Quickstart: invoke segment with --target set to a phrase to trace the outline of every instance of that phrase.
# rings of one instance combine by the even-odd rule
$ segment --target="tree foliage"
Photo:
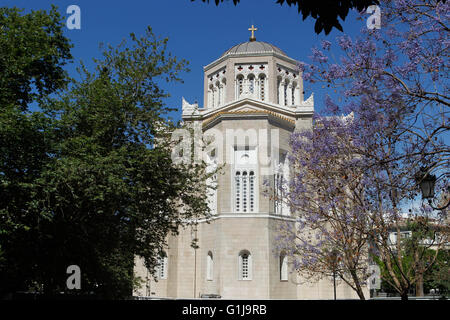
[[[0,7],[0,105],[4,106],[10,104],[19,105],[23,108],[36,99],[41,98],[64,87],[67,82],[66,72],[62,68],[72,57],[69,50],[72,46],[67,38],[63,36],[64,23],[55,6],[47,13],[41,10],[22,15],[20,9]]]
[[[331,53],[332,42],[323,41],[320,48],[312,48],[311,64],[301,63],[299,67],[307,81],[320,83],[339,92],[336,100],[326,95],[324,113],[315,117],[314,129],[293,134],[291,161],[295,174],[290,182],[289,203],[298,216],[299,232],[304,228],[313,230],[318,241],[310,241],[303,232],[294,244],[285,239],[286,246],[294,246],[293,255],[299,259],[294,266],[300,271],[314,271],[323,249],[337,247],[347,273],[352,275],[352,268],[363,271],[351,283],[361,297],[357,282],[364,286],[365,278],[364,272],[370,255],[376,255],[382,263],[393,287],[405,300],[411,287],[421,283],[424,274],[432,265],[439,251],[449,241],[447,211],[435,212],[426,204],[412,206],[419,201],[416,173],[423,168],[438,175],[436,199],[448,197],[449,146],[444,137],[448,132],[448,14],[448,3],[424,0],[382,1],[383,23],[380,30],[363,29],[360,36],[353,39],[345,35],[337,38],[336,42],[343,54],[338,60]],[[405,225],[425,227],[413,232],[413,241],[399,241],[392,243],[389,238],[390,231],[399,234]],[[431,246],[435,250],[431,261],[425,261],[425,253]],[[438,229],[439,236],[426,232]],[[342,113],[350,114],[343,118]],[[411,257],[412,262],[405,261]]]
[[[163,251],[167,235],[178,232],[179,228],[209,214],[209,208],[204,198],[207,176],[204,164],[191,165],[187,164],[173,165],[171,157],[172,145],[166,134],[176,126],[165,119],[169,110],[163,103],[168,94],[160,88],[162,82],[181,81],[180,73],[187,70],[187,62],[173,57],[167,51],[167,39],[157,38],[149,27],[143,36],[130,35],[131,42],[104,48],[102,58],[95,61],[96,69],[90,72],[83,64],[79,69],[81,80],[72,80],[68,89],[53,97],[47,96],[65,81],[64,77],[53,79],[53,72],[60,64],[58,50],[48,49],[49,60],[56,65],[45,69],[50,75],[42,74],[43,86],[39,92],[40,111],[30,112],[23,109],[34,95],[4,96],[8,103],[1,106],[0,121],[1,158],[0,163],[0,235],[2,255],[0,262],[1,293],[21,291],[35,291],[51,294],[62,292],[69,294],[91,293],[106,298],[121,298],[131,295],[135,279],[133,272],[135,256],[142,256],[150,271],[154,270]],[[78,265],[81,270],[81,291],[71,291],[66,288],[66,270],[69,265]],[[14,34],[31,34],[36,25],[30,24],[14,30]],[[7,73],[2,80],[2,92],[9,92],[7,77],[15,78]],[[60,26],[56,17],[51,24],[40,26],[52,30]],[[41,13],[43,21],[56,15]],[[36,21],[35,12],[25,19]],[[16,28],[16,24],[8,23],[8,29]],[[4,15],[17,15],[14,10]],[[62,40],[56,36],[54,44]]]

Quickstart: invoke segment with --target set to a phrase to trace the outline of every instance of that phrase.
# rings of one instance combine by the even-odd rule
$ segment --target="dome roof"
[[[221,56],[222,57],[229,54],[235,54],[256,53],[277,53],[282,55],[287,56],[282,50],[275,46],[266,42],[258,41],[247,41],[234,46],[224,52]]]

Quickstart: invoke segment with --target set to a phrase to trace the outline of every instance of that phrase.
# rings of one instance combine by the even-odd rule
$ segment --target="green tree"
[[[7,292],[13,289],[22,289],[32,281],[34,265],[33,260],[34,254],[32,248],[28,247],[31,231],[38,217],[30,215],[29,206],[32,202],[32,194],[35,182],[45,164],[51,159],[52,131],[53,121],[41,112],[29,112],[30,103],[41,100],[46,96],[65,88],[67,81],[67,74],[62,68],[71,58],[69,40],[62,35],[63,21],[55,7],[48,11],[36,11],[22,15],[18,8],[0,8],[0,249],[2,256],[0,263],[0,280],[2,284],[0,292]]]
[[[162,102],[169,95],[160,88],[161,81],[181,81],[179,74],[187,70],[185,61],[174,58],[167,51],[167,39],[159,39],[149,27],[142,38],[131,34],[131,45],[124,42],[116,48],[106,47],[102,59],[95,60],[96,69],[90,73],[82,64],[80,69],[81,81],[72,80],[70,87],[57,95],[48,96],[65,87],[66,79],[61,67],[67,57],[59,56],[58,49],[52,49],[54,68],[48,66],[47,71],[61,70],[61,77],[42,77],[42,87],[36,84],[34,72],[30,72],[23,91],[16,86],[9,86],[8,76],[14,82],[13,73],[4,73],[1,83],[0,144],[0,239],[2,258],[0,262],[0,294],[21,291],[38,291],[49,294],[65,291],[72,294],[92,293],[105,298],[122,298],[130,295],[136,280],[133,274],[134,256],[142,256],[148,269],[153,271],[164,248],[167,234],[178,232],[179,228],[210,214],[204,195],[207,190],[205,164],[173,164],[170,132],[177,127],[166,119],[169,109]],[[81,268],[81,291],[69,291],[66,287],[66,268],[73,263]],[[2,29],[16,28],[15,20],[21,18],[17,10],[4,11],[3,16],[15,15]],[[36,28],[35,19],[45,21],[46,13],[31,17],[26,26]],[[49,13],[54,24],[41,26],[55,31],[59,23],[56,13]],[[28,112],[27,107],[33,100],[39,103],[40,111]],[[23,25],[14,34],[33,33]],[[60,33],[53,43],[69,43]],[[18,64],[18,74],[26,73],[26,66]],[[18,50],[27,43],[17,41]],[[12,40],[5,39],[8,46]]]
[[[438,254],[436,260],[434,264],[424,275],[424,291],[429,293],[431,289],[438,289],[440,294],[444,295],[448,295],[450,292],[450,250],[441,250]]]
[[[62,137],[57,149],[55,159],[42,173],[36,193],[38,214],[50,217],[41,227],[44,235],[52,235],[39,246],[46,251],[40,253],[40,265],[47,265],[49,261],[54,261],[48,274],[44,274],[42,280],[51,291],[64,290],[65,268],[71,264],[79,265],[84,274],[82,291],[93,291],[106,297],[121,297],[131,294],[133,279],[133,259],[136,254],[143,257],[148,268],[153,270],[164,247],[166,237],[169,232],[175,233],[184,222],[209,214],[209,209],[204,197],[206,190],[204,164],[175,166],[172,162],[170,143],[164,133],[175,128],[162,117],[170,110],[163,105],[163,99],[169,95],[159,88],[159,81],[179,81],[179,73],[185,70],[186,62],[170,56],[166,51],[167,39],[158,39],[149,27],[141,39],[131,34],[132,46],[124,42],[116,48],[106,47],[102,60],[96,60],[96,71],[92,73],[81,67],[82,80],[74,83],[69,93],[60,99],[52,100],[45,109],[57,114],[59,119],[57,127]]]
[[[28,14],[21,15],[22,10],[15,8],[0,8],[0,107],[11,104],[21,106],[24,111],[32,101],[39,99],[64,87],[67,83],[67,76],[63,66],[72,59],[70,50],[72,46],[67,38],[63,36],[64,23],[56,7],[52,6],[49,12],[43,10],[33,11]]]

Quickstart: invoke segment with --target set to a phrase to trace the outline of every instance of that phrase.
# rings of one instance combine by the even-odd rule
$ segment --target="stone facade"
[[[168,236],[166,278],[156,280],[150,278],[140,259],[136,257],[135,274],[146,280],[146,285],[136,290],[135,295],[144,296],[178,298],[199,298],[203,295],[215,294],[227,299],[333,299],[333,283],[328,278],[316,283],[303,283],[297,274],[289,271],[287,280],[281,279],[280,272],[281,266],[280,253],[276,251],[276,233],[281,224],[295,224],[287,208],[280,209],[270,197],[264,194],[264,190],[271,192],[264,182],[269,181],[273,187],[275,174],[284,166],[284,154],[289,151],[289,136],[294,130],[311,128],[314,109],[312,95],[305,101],[302,76],[296,67],[296,62],[279,49],[264,42],[251,41],[231,48],[218,59],[204,68],[204,107],[200,108],[183,100],[183,120],[200,126],[204,134],[213,133],[220,135],[223,143],[216,145],[214,157],[224,164],[221,174],[217,175],[217,192],[210,195],[214,216],[208,221],[200,221],[195,231],[191,226],[181,230],[178,236]],[[337,288],[337,298],[357,298],[356,294],[347,286],[339,284]],[[246,180],[245,185],[238,185],[236,176],[242,172],[253,174],[253,180]],[[242,276],[243,252],[247,253],[245,264],[249,273]],[[190,246],[193,238],[199,239],[199,248],[195,249]],[[250,164],[246,161],[253,158],[258,160]],[[238,187],[244,193],[237,196]]]

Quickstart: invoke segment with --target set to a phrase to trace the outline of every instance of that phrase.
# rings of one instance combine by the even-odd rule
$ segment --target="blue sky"
[[[190,62],[191,72],[183,74],[184,84],[162,85],[172,96],[166,100],[167,106],[181,108],[181,97],[183,96],[190,102],[203,101],[203,67],[216,59],[225,51],[234,45],[248,40],[250,33],[247,29],[253,24],[259,29],[255,33],[257,40],[268,42],[276,45],[294,59],[307,61],[312,46],[319,45],[321,39],[334,40],[341,32],[335,29],[327,36],[314,34],[314,21],[311,17],[303,21],[296,8],[285,5],[281,6],[273,0],[244,0],[235,7],[232,2],[225,2],[218,6],[213,3],[208,4],[198,0],[192,2],[188,0],[129,0],[125,1],[87,0],[55,0],[51,1],[43,0],[34,1],[24,0],[3,0],[1,5],[9,7],[17,6],[27,11],[42,9],[49,10],[52,4],[57,5],[61,14],[65,17],[70,16],[66,12],[68,5],[77,4],[81,10],[81,30],[65,30],[65,34],[74,44],[72,51],[74,63],[66,67],[71,76],[76,76],[75,69],[80,59],[92,70],[93,66],[92,58],[100,56],[99,42],[116,45],[133,32],[138,35],[143,34],[149,24],[156,35],[169,38],[168,46],[171,53]],[[365,26],[365,21],[356,21],[356,12],[351,12],[343,24],[345,32],[351,35],[358,33],[361,28]],[[325,91],[306,83],[305,93],[306,97],[315,92],[316,109],[320,111]],[[181,114],[175,113],[175,118]]]

